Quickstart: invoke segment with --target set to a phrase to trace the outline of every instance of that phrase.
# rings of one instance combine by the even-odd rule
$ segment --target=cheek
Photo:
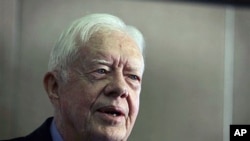
[[[139,111],[140,97],[140,95],[139,94],[135,94],[130,96],[129,95],[128,102],[130,110],[131,117],[132,116],[134,116],[136,118]]]
[[[137,116],[138,113],[140,104],[140,100],[139,95],[137,98],[136,96],[135,105],[135,110]]]
[[[67,108],[73,112],[80,114],[85,112],[85,114],[89,112],[85,111],[87,110],[89,111],[91,107],[95,102],[99,95],[101,91],[101,86],[99,85],[93,85],[89,83],[85,83],[81,82],[82,83],[75,84],[70,88],[67,89],[67,91],[64,91],[62,99],[63,99],[62,104],[63,104],[63,108]]]
[[[61,110],[63,110],[65,114],[73,116],[79,116],[80,112],[77,111],[80,111],[84,112],[86,110],[82,108],[85,108],[87,103],[87,102],[79,96],[73,95],[70,96],[68,96],[61,99]]]
[[[82,114],[87,113],[86,109],[87,110],[90,104],[90,97],[91,95],[85,91],[83,87],[80,87],[76,85],[74,87],[67,89],[67,91],[62,92],[60,97],[60,102],[61,110],[63,110],[65,114],[68,114],[72,116],[80,116]]]

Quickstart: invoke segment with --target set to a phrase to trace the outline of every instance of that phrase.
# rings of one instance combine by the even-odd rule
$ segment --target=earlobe
[[[58,81],[55,73],[53,72],[47,72],[44,77],[43,83],[44,85],[44,87],[48,95],[48,96],[52,101],[59,98],[58,91]]]

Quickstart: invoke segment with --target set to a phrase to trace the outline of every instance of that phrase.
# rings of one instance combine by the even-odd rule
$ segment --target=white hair
[[[65,71],[68,66],[76,59],[77,59],[78,55],[77,55],[80,47],[84,47],[84,43],[85,45],[91,37],[93,33],[94,33],[105,27],[109,29],[122,31],[123,32],[129,35],[137,44],[140,49],[142,54],[144,55],[144,40],[143,36],[139,30],[132,26],[126,25],[122,20],[115,16],[107,14],[92,14],[81,18],[72,23],[61,35],[59,39],[56,43],[51,52],[48,67],[49,71],[57,70],[62,72],[62,77],[66,75]]]

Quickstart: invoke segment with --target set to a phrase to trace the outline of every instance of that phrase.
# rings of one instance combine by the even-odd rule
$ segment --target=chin
[[[99,129],[99,133],[96,134],[99,134],[94,137],[97,137],[96,140],[101,141],[99,140],[104,141],[126,141],[127,139],[127,133],[124,129],[122,130],[118,128],[118,129],[114,127],[105,128],[105,127],[100,131]]]

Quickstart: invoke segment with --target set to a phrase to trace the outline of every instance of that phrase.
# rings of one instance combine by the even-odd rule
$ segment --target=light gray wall
[[[19,36],[20,38],[19,29],[19,23],[18,6],[18,2],[13,0],[8,1],[6,0],[2,0],[0,3],[0,121],[1,123],[0,136],[5,137],[9,136],[17,132],[16,128],[17,119],[16,121],[17,116],[18,104],[18,100],[19,100],[17,95],[18,93],[17,89],[18,83],[23,82],[19,78],[19,72],[20,68],[19,63],[20,53]]]
[[[233,123],[236,124],[250,124],[250,109],[249,111],[250,103],[250,51],[250,9],[242,8],[237,10],[235,14],[235,58],[234,62],[235,66],[234,75],[234,89],[233,106],[234,104],[233,111]]]
[[[249,123],[250,114],[247,109],[250,78],[248,73],[249,67],[249,51],[248,46],[250,42],[248,38],[249,30],[249,10],[236,9],[233,13],[234,20],[228,20],[228,9],[222,6],[204,5],[196,5],[185,3],[163,2],[150,2],[106,0],[73,0],[69,1],[45,0],[1,0],[0,5],[0,100],[0,139],[24,135],[29,133],[39,126],[45,119],[53,113],[52,107],[43,89],[42,82],[43,76],[47,69],[47,64],[50,50],[62,30],[74,20],[89,13],[98,12],[110,13],[120,17],[129,24],[135,25],[144,33],[147,47],[146,54],[146,68],[143,83],[140,112],[138,119],[132,134],[129,140],[148,141],[162,140],[177,141],[226,141],[222,131],[231,123]],[[236,24],[230,32],[235,33],[235,39],[233,43],[234,53],[230,58],[234,60],[233,91],[232,95],[225,93],[225,57],[227,46],[227,22]],[[224,135],[229,135],[224,130]],[[228,116],[233,118],[224,118]]]

